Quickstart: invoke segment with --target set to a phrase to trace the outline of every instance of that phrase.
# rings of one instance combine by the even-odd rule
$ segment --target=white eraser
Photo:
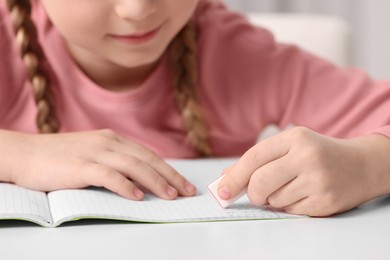
[[[236,196],[228,200],[225,200],[221,198],[220,197],[218,194],[218,188],[219,184],[222,180],[224,176],[223,174],[222,176],[208,185],[208,188],[211,193],[218,202],[219,203],[221,207],[225,208],[227,207],[246,194],[247,190],[246,188],[243,190]]]

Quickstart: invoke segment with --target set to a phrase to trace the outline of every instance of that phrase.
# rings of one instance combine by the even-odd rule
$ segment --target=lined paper
[[[144,201],[131,201],[102,188],[92,188],[77,190],[63,190],[47,193],[30,190],[11,184],[0,183],[0,219],[21,219],[31,221],[47,227],[58,226],[64,222],[84,218],[100,218],[144,222],[191,222],[259,219],[293,218],[302,217],[274,211],[269,208],[251,206],[247,197],[243,197],[227,208],[222,208],[207,189],[208,184],[217,178],[224,168],[234,163],[234,159],[219,159],[215,160],[172,160],[168,162],[199,189],[196,197],[181,197],[175,200],[162,200],[151,194],[146,194]]]
[[[12,184],[4,183],[0,183],[0,215],[1,219],[23,219],[32,221],[42,225],[50,225],[51,221],[51,215],[47,197],[46,193],[27,189]]]
[[[73,190],[53,192],[48,196],[51,204],[53,221],[59,223],[83,216],[93,218],[93,217],[148,222],[182,222],[205,221],[239,220],[242,219],[266,219],[281,218],[278,214],[267,208],[262,208],[251,206],[244,198],[236,203],[233,207],[226,209],[221,208],[212,196],[208,193],[199,194],[194,197],[180,198],[170,201],[160,199],[150,195],[146,196],[144,201],[141,202],[128,200],[108,191],[100,189],[88,189],[84,190]]]
[[[160,199],[152,195],[147,194],[144,201],[132,201],[121,197],[107,190],[95,188],[80,190],[67,190],[51,192],[48,196],[51,206],[53,221],[58,225],[66,221],[83,217],[88,218],[103,218],[147,222],[183,222],[214,221],[256,219],[292,218],[297,216],[288,214],[281,212],[275,212],[269,208],[251,206],[247,197],[243,197],[228,208],[222,209],[218,203],[207,189],[207,185],[219,176],[223,168],[232,164],[235,160],[229,159],[227,160],[203,160],[169,161],[180,173],[197,186],[199,192],[197,196],[193,197],[184,197],[169,201]]]

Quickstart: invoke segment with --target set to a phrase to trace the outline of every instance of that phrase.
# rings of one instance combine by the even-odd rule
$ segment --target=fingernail
[[[167,190],[166,190],[168,195],[171,197],[176,197],[178,194],[177,190],[171,186],[168,186]]]
[[[134,188],[133,193],[137,199],[143,200],[142,199],[144,198],[144,194],[140,189],[136,188]]]
[[[225,186],[223,187],[222,187],[218,190],[218,194],[221,198],[225,200],[229,200],[231,197],[231,193],[229,189]]]
[[[187,192],[192,194],[195,190],[196,189],[193,185],[186,181],[185,184],[185,189]]]

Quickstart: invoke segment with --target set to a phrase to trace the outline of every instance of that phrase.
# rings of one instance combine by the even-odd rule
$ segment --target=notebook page
[[[26,220],[45,226],[49,226],[51,222],[51,217],[50,210],[46,193],[37,191],[29,190],[12,184],[4,183],[0,183],[0,219],[15,219]]]
[[[232,160],[195,160],[191,161],[170,161],[171,164],[189,180],[198,187],[198,196],[186,198],[181,198],[171,201],[162,200],[151,195],[146,195],[144,201],[138,202],[125,199],[104,189],[67,190],[52,192],[48,195],[52,212],[53,221],[57,225],[69,220],[81,218],[102,218],[149,222],[182,222],[205,221],[240,220],[245,219],[268,219],[292,217],[297,217],[292,215],[274,212],[270,209],[251,206],[246,196],[237,201],[234,205],[226,209],[221,208],[217,202],[207,190],[207,185],[218,176],[223,168],[229,166]]]
[[[250,206],[244,201],[236,203],[233,207],[226,209],[221,208],[210,194],[206,193],[202,193],[195,197],[189,198],[182,198],[172,201],[165,201],[149,195],[141,202],[130,201],[108,191],[96,189],[88,189],[86,190],[72,190],[56,192],[51,194],[50,200],[52,211],[53,221],[58,222],[56,225],[69,220],[83,218],[103,218],[147,222],[182,222],[205,221],[240,220],[241,219],[266,219],[281,218],[277,214],[267,209],[257,208]]]

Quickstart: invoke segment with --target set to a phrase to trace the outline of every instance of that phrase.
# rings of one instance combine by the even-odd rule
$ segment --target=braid
[[[37,115],[36,119],[38,128],[40,133],[52,133],[57,132],[59,127],[54,111],[52,103],[52,94],[49,88],[49,83],[50,85],[48,74],[44,64],[45,58],[43,51],[38,42],[38,37],[36,28],[30,16],[32,7],[29,0],[5,0],[10,13],[16,37],[16,41],[20,50],[23,61],[26,65],[28,77],[32,84],[35,100],[37,107]]]
[[[199,155],[207,157],[214,155],[208,141],[208,131],[204,121],[201,109],[198,103],[196,95],[197,73],[197,45],[195,35],[195,25],[193,21],[190,21],[174,39],[170,46],[170,58],[172,63],[171,66],[173,74],[174,91],[178,106],[184,121],[184,125],[188,133],[188,139],[194,149],[198,151]]]

